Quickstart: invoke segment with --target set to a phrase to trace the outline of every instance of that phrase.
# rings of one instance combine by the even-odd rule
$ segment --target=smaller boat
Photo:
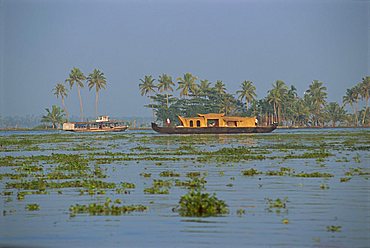
[[[182,125],[174,127],[169,125],[169,121],[167,126],[161,127],[154,123],[151,124],[154,131],[164,134],[226,134],[249,133],[267,133],[271,132],[277,128],[277,123],[267,126],[262,126],[258,125],[258,120],[254,117],[248,117],[226,116],[223,114],[211,114],[198,114],[198,117],[193,117],[187,118],[179,116],[178,117],[181,124]]]
[[[117,132],[124,131],[129,127],[123,123],[125,122],[123,121],[115,120],[111,120],[110,121],[109,116],[99,116],[97,120],[89,122],[69,122],[63,123],[63,130],[65,131],[80,132]]]

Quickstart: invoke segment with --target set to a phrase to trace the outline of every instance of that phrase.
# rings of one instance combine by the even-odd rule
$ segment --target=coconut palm
[[[345,105],[349,104],[353,111],[355,128],[358,124],[358,102],[360,99],[360,84],[358,84],[349,89],[347,89],[346,94],[347,95],[343,96],[343,104]]]
[[[84,118],[83,109],[83,105],[81,96],[80,92],[80,88],[83,88],[84,86],[84,82],[86,79],[85,75],[81,72],[79,68],[74,67],[71,71],[69,75],[69,78],[66,79],[66,82],[68,82],[71,90],[75,83],[77,88],[80,105],[80,116],[82,122]]]
[[[211,83],[207,80],[200,80],[200,84],[198,85],[199,93],[202,96],[206,96],[210,93],[211,89]]]
[[[220,95],[224,95],[226,93],[226,89],[225,85],[221,80],[217,80],[215,83],[214,90],[215,88],[216,93],[218,93]]]
[[[346,113],[342,105],[342,107],[341,108],[337,102],[330,102],[325,108],[325,113],[328,120],[332,122],[332,127],[334,127],[336,126],[336,122],[345,120]]]
[[[359,87],[359,92],[362,98],[365,99],[365,103],[366,103],[364,112],[363,113],[362,124],[363,126],[365,122],[365,118],[367,113],[368,107],[368,103],[370,96],[370,76],[369,76],[362,78],[362,81]]]
[[[232,95],[228,94],[224,94],[223,96],[222,94],[221,100],[219,104],[219,112],[221,113],[225,113],[225,115],[228,115],[232,113],[236,110],[236,101],[234,97]]]
[[[287,93],[288,88],[285,83],[281,80],[277,80],[273,85],[273,89],[271,89],[268,93],[267,99],[270,104],[273,104],[274,111],[274,115],[278,123],[280,123],[281,117],[281,106],[284,99]]]
[[[59,107],[53,104],[51,112],[49,108],[46,108],[47,114],[47,115],[42,116],[41,122],[50,123],[52,124],[52,127],[53,129],[57,127],[57,125],[62,124],[64,121],[64,111]]]
[[[69,115],[65,105],[65,101],[64,100],[66,96],[67,98],[68,92],[68,91],[65,86],[65,85],[61,83],[57,83],[54,89],[53,90],[54,96],[55,94],[57,98],[61,97],[62,105],[63,109],[66,114],[66,118],[68,122],[69,116]]]
[[[242,101],[244,98],[246,102],[246,111],[248,111],[248,107],[249,103],[253,101],[255,99],[256,95],[255,91],[256,89],[256,88],[251,81],[244,81],[241,85],[241,90],[239,90],[236,92],[239,96],[239,99]]]
[[[99,92],[101,89],[105,89],[107,83],[105,78],[104,73],[97,69],[93,69],[95,70],[90,74],[89,75],[87,79],[89,90],[90,90],[95,87],[95,91],[96,95],[95,96],[95,113],[97,117],[98,115],[98,104]]]
[[[173,89],[172,86],[175,86],[175,84],[172,80],[172,77],[166,74],[161,74],[163,75],[159,76],[158,82],[158,86],[157,86],[160,92],[166,92],[166,106],[168,110],[169,101],[168,103],[168,91],[171,91],[172,93]]]
[[[141,82],[143,82],[139,84],[140,91],[142,96],[144,96],[144,95],[148,97],[150,101],[150,105],[152,105],[151,102],[152,102],[151,99],[150,94],[155,92],[156,86],[154,83],[155,80],[151,75],[147,76],[148,75],[144,76],[144,79],[140,79]],[[153,118],[154,120],[154,111],[152,107]]]
[[[357,126],[358,120],[357,111],[355,107],[356,106],[357,106],[358,98],[358,91],[357,93],[355,87],[351,87],[353,88],[347,89],[346,94],[347,95],[343,96],[343,104],[344,106],[348,104],[349,104],[352,109],[354,117],[354,122],[355,126]],[[355,103],[355,106],[354,105]]]
[[[310,105],[314,114],[314,123],[319,126],[319,122],[321,111],[326,102],[327,95],[326,91],[327,89],[324,85],[323,87],[323,82],[319,82],[318,80],[313,80],[313,82],[309,85],[309,89],[306,92]]]
[[[181,77],[177,78],[178,83],[178,87],[177,90],[181,89],[180,93],[180,97],[187,96],[191,95],[189,94],[191,93],[195,93],[197,90],[197,85],[196,83],[197,77],[194,76],[190,73],[185,73],[181,79]]]

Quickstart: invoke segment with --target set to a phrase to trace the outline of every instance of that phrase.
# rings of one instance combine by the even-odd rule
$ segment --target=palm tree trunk
[[[69,114],[66,108],[64,100],[64,97],[62,97],[62,105],[64,110],[66,114],[66,119],[68,122],[69,118]]]
[[[362,126],[364,126],[366,115],[368,107],[368,98],[369,100],[368,96],[366,99],[366,105],[365,110],[363,116],[362,122]]]
[[[84,118],[83,110],[83,107],[82,100],[80,92],[80,88],[78,85],[77,90],[78,88],[78,93],[80,104],[80,118],[82,122]]]
[[[98,90],[96,90],[96,94],[95,105],[95,109],[96,117],[98,117],[98,99],[99,97]]]
[[[152,108],[152,113],[153,123],[155,121],[154,108],[153,110],[152,103],[152,98],[151,100],[150,96],[148,96],[150,100],[151,110]]]
[[[166,99],[167,103],[166,107],[167,105],[167,111],[168,109],[168,103],[169,105],[168,98],[168,93],[166,93]]]
[[[357,127],[358,123],[358,99],[356,99],[355,110],[355,127]]]

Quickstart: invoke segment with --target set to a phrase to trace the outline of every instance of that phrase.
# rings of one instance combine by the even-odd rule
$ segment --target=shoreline
[[[320,127],[311,127],[291,126],[278,126],[277,129],[335,129],[354,128],[363,129],[370,128],[369,126],[363,126],[365,127],[360,126],[356,127],[352,126],[340,126],[332,127],[328,126]],[[47,131],[64,131],[61,129],[47,129],[29,128],[0,128],[0,131]],[[152,130],[152,128],[148,127],[144,127],[140,128],[128,128],[127,130],[139,131],[143,131]]]

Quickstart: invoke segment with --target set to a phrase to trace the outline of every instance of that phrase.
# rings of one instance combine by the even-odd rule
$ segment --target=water
[[[17,157],[21,164],[17,166],[4,166],[5,162],[0,162],[0,190],[1,194],[0,245],[39,247],[370,247],[370,165],[370,131],[366,129],[299,129],[295,130],[277,130],[270,134],[240,135],[173,136],[156,134],[151,131],[128,131],[124,133],[102,134],[80,134],[57,132],[0,132],[0,140],[5,144],[0,151],[0,161],[5,161],[5,156]],[[105,189],[104,195],[80,193],[81,188],[46,188],[47,194],[26,195],[23,200],[17,199],[17,192],[28,190],[9,188],[7,183],[12,182],[28,181],[54,170],[59,164],[49,164],[44,161],[31,161],[26,158],[42,155],[49,156],[53,154],[76,154],[88,159],[90,168],[100,166],[108,177],[101,180],[118,184],[125,182],[135,183],[136,189],[127,189],[129,194],[117,193],[115,189]],[[144,194],[144,189],[152,186],[153,179],[188,181],[187,172],[200,172],[206,179],[205,192],[214,193],[229,206],[229,213],[222,216],[201,218],[195,217],[182,217],[172,210],[178,205],[181,196],[187,193],[188,189],[173,185],[169,190],[169,194]],[[134,212],[117,216],[92,216],[88,214],[71,215],[69,207],[76,204],[103,203],[107,197],[121,200],[123,205],[142,204],[150,208],[144,212]],[[219,151],[223,148],[234,148],[238,147],[250,148],[250,155],[264,155],[263,159],[241,159],[236,154],[222,155],[205,153]],[[294,169],[294,174],[318,172],[333,174],[329,178],[298,177],[290,175],[276,176],[266,175],[267,171],[278,171],[282,167]],[[10,179],[4,173],[22,173],[16,169],[29,164],[42,166],[42,171],[30,172],[28,176],[20,179]],[[322,151],[329,152],[330,156],[319,158],[289,158],[288,155],[295,156]],[[286,209],[269,208],[268,199],[286,199]],[[180,177],[161,177],[159,173],[170,170],[179,173]],[[253,168],[262,173],[254,176],[243,176],[242,171]],[[115,158],[103,164],[99,159],[113,156],[101,154],[107,151],[116,153]],[[25,206],[34,203],[40,204],[40,211],[28,211]],[[29,140],[28,144],[12,143],[6,144],[4,140]],[[328,226],[340,227],[339,231],[327,231]],[[142,177],[140,173],[151,173],[151,178]],[[341,182],[340,178],[352,178],[346,182]],[[131,159],[118,160],[125,155]],[[244,214],[238,214],[238,210],[244,210]],[[13,192],[9,196],[5,192]]]

